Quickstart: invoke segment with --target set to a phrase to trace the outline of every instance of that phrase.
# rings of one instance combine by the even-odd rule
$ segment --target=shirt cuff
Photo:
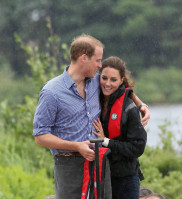
[[[104,143],[103,141],[102,144],[103,146],[108,147],[108,146],[110,139],[105,137],[104,139]]]

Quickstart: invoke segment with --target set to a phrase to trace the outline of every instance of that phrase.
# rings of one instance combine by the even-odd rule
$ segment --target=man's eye
[[[103,80],[106,80],[108,78],[106,77],[102,77]]]

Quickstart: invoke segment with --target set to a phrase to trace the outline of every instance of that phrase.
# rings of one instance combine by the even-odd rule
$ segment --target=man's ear
[[[82,54],[80,57],[80,59],[83,63],[84,62],[88,60],[88,56],[86,54]]]

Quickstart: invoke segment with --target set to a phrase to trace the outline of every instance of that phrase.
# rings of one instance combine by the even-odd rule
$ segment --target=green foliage
[[[12,69],[19,74],[24,74],[28,72],[29,72],[28,67],[25,67],[25,59],[26,61],[25,53],[21,50],[19,46],[14,40],[14,33],[16,32],[21,35],[21,37],[25,39],[30,38],[36,38],[33,35],[39,34],[41,39],[43,32],[40,35],[40,31],[35,31],[35,26],[39,27],[40,29],[41,25],[37,26],[39,24],[32,20],[32,19],[36,9],[40,9],[40,0],[32,1],[31,2],[27,0],[17,0],[15,1],[0,1],[0,14],[1,18],[0,23],[0,32],[1,36],[0,41],[0,54],[1,54],[6,57],[6,58]]]
[[[31,69],[32,75],[28,81],[33,85],[34,93],[30,96],[26,96],[23,103],[19,103],[12,106],[6,101],[0,102],[0,191],[0,199],[19,199],[23,198],[32,199],[39,199],[43,198],[47,195],[54,194],[53,185],[53,158],[49,150],[36,144],[32,135],[33,125],[32,127],[33,118],[38,99],[38,93],[46,81],[61,73],[64,67],[62,60],[68,59],[68,49],[65,43],[61,44],[60,38],[53,34],[52,27],[49,17],[47,20],[47,26],[50,32],[50,36],[47,40],[44,51],[41,51],[39,46],[34,43],[25,44],[18,35],[15,35],[16,40],[28,56],[27,61]],[[159,147],[153,148],[147,146],[145,153],[140,157],[141,168],[144,174],[145,178],[141,185],[147,186],[156,192],[164,195],[169,199],[182,198],[182,192],[181,188],[182,178],[182,155],[180,151],[176,151],[172,143],[174,132],[167,130],[169,124],[167,121],[159,126],[161,130]],[[176,71],[173,67],[168,70],[159,70],[154,68],[144,72],[137,77],[137,93],[143,101],[150,102],[156,102],[168,100],[177,101],[181,100],[180,90],[181,80],[181,70]],[[102,8],[102,2],[94,7],[95,12]],[[136,14],[140,9],[139,1],[137,1],[139,6],[134,13],[130,12],[129,15]],[[84,6],[87,4],[92,5],[91,1],[85,1]],[[135,25],[130,22],[128,28],[128,30]],[[135,19],[142,23],[143,19],[139,17]],[[10,86],[12,91],[15,88],[12,82]],[[60,58],[58,53],[60,49],[62,53]],[[149,4],[145,1],[144,6]],[[109,27],[101,26],[107,29]],[[75,23],[74,18],[72,23]],[[164,94],[160,91],[163,90]],[[110,5],[108,3],[106,7]],[[137,53],[135,55],[137,59]]]
[[[38,98],[38,94],[43,85],[50,79],[62,73],[65,67],[65,62],[68,62],[69,58],[69,50],[66,43],[60,43],[60,39],[57,35],[53,34],[52,26],[51,25],[50,18],[47,18],[47,26],[49,30],[50,34],[45,45],[45,48],[43,52],[40,50],[39,46],[32,42],[25,44],[17,34],[14,35],[15,39],[22,49],[26,54],[27,58],[27,64],[30,66],[31,76],[21,77],[17,78],[14,72],[9,68],[7,62],[4,66],[2,62],[2,67],[0,71],[0,101],[8,99],[8,104],[15,106],[25,102],[25,96],[29,96]]]
[[[68,0],[70,1],[60,0],[49,1],[35,0],[31,1],[25,0],[16,0],[12,1],[1,1],[0,4],[0,55],[4,56],[13,70],[20,74],[24,74],[29,72],[29,68],[25,66],[26,55],[20,48],[13,38],[15,32],[28,43],[34,44],[39,46],[40,52],[44,52],[45,47],[44,45],[50,32],[45,27],[46,21],[46,17],[50,16],[52,23],[51,27],[58,36],[66,43],[70,43],[72,38],[82,33],[90,34],[98,38],[105,44],[106,48],[104,56],[116,55],[122,58],[134,69],[150,67],[154,65],[158,67],[167,68],[173,66],[180,68],[182,62],[181,59],[182,52],[181,47],[181,28],[182,24],[181,15],[181,10],[182,4],[181,0],[167,0],[163,1],[149,0],[148,1],[142,0],[101,0],[96,2],[92,0],[83,1],[81,0]]]
[[[59,62],[61,61],[58,53],[64,53],[61,59],[65,61],[69,59],[68,54],[68,48],[66,44],[65,43],[61,44],[60,43],[60,38],[56,35],[53,34],[52,26],[51,25],[50,18],[47,18],[47,26],[50,32],[50,36],[47,40],[47,43],[46,43],[44,52],[40,51],[39,47],[38,46],[33,44],[29,45],[24,44],[24,43],[16,33],[15,36],[15,40],[20,44],[21,48],[25,51],[28,56],[27,63],[31,68],[32,74],[32,84],[34,84],[37,89],[37,93],[39,92],[42,87],[45,83],[46,82],[51,79],[57,75],[61,72],[62,73],[65,67],[65,64]],[[62,50],[61,52],[60,51],[60,45]]]
[[[59,73],[60,69],[57,60],[57,42],[59,42],[58,37],[52,34],[48,39],[47,45],[47,52],[41,53],[40,54],[38,46],[25,45],[20,38],[16,34],[16,39],[20,44],[23,50],[27,53],[28,57],[27,61],[31,68],[32,73],[32,77],[29,78],[29,82],[33,83],[35,89],[33,97],[25,96],[24,103],[16,104],[16,106],[10,106],[7,100],[0,102],[0,107],[0,171],[3,167],[3,175],[0,174],[0,179],[3,179],[3,183],[0,183],[0,192],[2,199],[10,198],[15,198],[19,199],[24,198],[39,199],[51,194],[53,194],[53,168],[54,164],[52,156],[49,149],[39,146],[35,143],[32,135],[33,127],[33,118],[38,101],[38,93],[43,84],[44,83],[54,76]],[[63,57],[67,58],[67,48],[66,44],[62,44],[61,46],[64,52]]]
[[[33,99],[27,97],[26,103],[15,108],[10,107],[5,101],[0,104],[0,169],[0,198],[4,199],[15,198],[32,198],[30,199],[38,198],[36,199],[42,198],[49,194],[54,193],[53,186],[53,158],[48,149],[39,146],[34,142],[32,134],[32,122],[36,104],[37,100]],[[17,167],[12,165],[20,165]]]
[[[159,126],[159,127],[161,131],[160,135],[161,141],[156,148],[148,147],[147,145],[145,152],[140,158],[140,165],[145,177],[144,181],[141,182],[141,185],[148,187],[154,191],[155,192],[165,196],[168,199],[178,199],[182,198],[182,192],[181,188],[182,178],[182,154],[178,151],[175,150],[173,146],[173,141],[174,135],[169,131],[171,130],[167,130],[167,127],[169,127],[169,122],[164,120],[164,124]]]
[[[181,26],[180,16],[180,12],[178,8],[181,0],[176,0],[175,2],[169,1],[156,1],[152,0],[148,1],[142,0],[134,0],[136,1],[128,0],[119,1],[113,9],[114,13],[123,18],[122,22],[117,22],[121,29],[120,35],[117,35],[121,38],[122,44],[120,47],[122,51],[120,50],[122,56],[133,69],[144,68],[152,67],[154,65],[158,67],[164,68],[168,67],[172,65],[180,67],[181,61],[177,58],[182,52],[179,46],[180,38],[178,27]]]
[[[136,79],[136,92],[143,101],[150,103],[162,103],[160,102],[167,103],[180,103],[182,100],[182,94],[181,96],[182,90],[181,86],[182,84],[182,77],[181,79],[182,74],[182,70],[180,69],[174,68],[172,67],[167,70],[161,69],[159,69],[155,67],[152,68],[147,70],[144,70],[138,73],[139,74]]]
[[[4,128],[5,131],[11,134],[12,134],[18,138],[21,136],[21,139],[27,138],[27,134],[28,136],[30,131],[31,133],[32,127],[33,115],[35,111],[36,103],[37,105],[37,100],[33,98],[26,97],[25,100],[25,104],[21,104],[17,105],[18,106],[13,109],[11,108],[6,101],[4,101],[0,104],[1,108],[0,112],[1,112],[0,118],[3,124]]]
[[[0,105],[0,129],[1,127],[0,134],[0,157],[1,155],[0,165],[9,166],[13,164],[21,164],[24,170],[29,172],[33,172],[41,168],[46,168],[47,175],[52,176],[53,174],[53,159],[48,149],[40,147],[34,142],[32,134],[33,128],[33,117],[37,103],[37,99],[26,97],[26,103],[18,106],[12,109],[5,100]],[[46,163],[49,161],[50,165]]]
[[[9,65],[5,65],[4,68],[1,68],[0,73],[0,93],[1,93],[0,97],[0,101],[2,101],[6,99],[8,100],[9,104],[14,105],[19,104],[24,102],[24,96],[32,96],[33,93],[35,88],[31,82],[26,78],[24,77],[16,78],[14,73],[12,71],[8,66]]]
[[[0,199],[38,199],[42,199],[46,197],[47,195],[52,194],[54,189],[53,186],[53,179],[47,178],[46,173],[44,169],[41,170],[36,173],[28,173],[24,171],[20,165],[13,165],[9,167],[5,167],[0,166]]]

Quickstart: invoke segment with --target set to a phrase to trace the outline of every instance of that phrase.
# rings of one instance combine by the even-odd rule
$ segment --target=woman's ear
[[[126,77],[122,77],[121,79],[122,83],[124,82],[125,78]]]

